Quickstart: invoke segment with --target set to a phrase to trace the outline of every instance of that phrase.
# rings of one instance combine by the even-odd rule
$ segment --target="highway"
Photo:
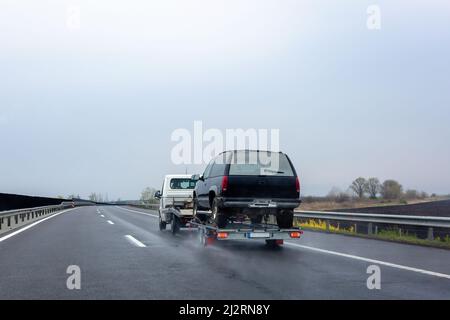
[[[268,300],[289,299],[450,299],[450,251],[396,243],[315,232],[306,232],[301,240],[287,242],[284,247],[273,249],[266,247],[263,242],[221,242],[207,248],[200,247],[195,232],[185,231],[175,237],[169,232],[159,232],[157,212],[129,207],[100,206],[74,208],[12,235],[2,234],[0,238],[0,299],[217,299],[221,300],[236,299]],[[81,268],[81,290],[69,290],[66,285],[67,267],[75,264]],[[381,269],[381,290],[371,290],[367,289],[367,267],[377,264]]]

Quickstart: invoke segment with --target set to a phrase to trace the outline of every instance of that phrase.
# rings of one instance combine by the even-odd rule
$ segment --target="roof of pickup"
[[[167,175],[166,174],[165,179],[180,178],[191,178],[192,176],[192,174],[170,174],[172,175]]]

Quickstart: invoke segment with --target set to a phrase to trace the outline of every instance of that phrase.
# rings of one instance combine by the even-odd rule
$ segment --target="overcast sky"
[[[302,180],[303,194],[324,195],[335,185],[345,190],[354,178],[360,176],[398,179],[405,187],[446,194],[450,192],[450,6],[449,0],[410,1],[242,0],[86,1],[0,0],[0,192],[53,196],[76,193],[86,198],[90,192],[108,193],[110,199],[137,199],[145,186],[159,187],[166,173],[202,172],[203,166],[178,166],[171,163],[172,132],[180,127],[193,131],[194,120],[202,120],[205,128],[280,129],[281,149],[291,157]],[[377,3],[381,11],[381,30],[367,29],[367,7]]]

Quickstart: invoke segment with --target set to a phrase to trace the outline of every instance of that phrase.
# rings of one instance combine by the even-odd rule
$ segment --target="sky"
[[[159,188],[166,173],[201,173],[206,165],[175,165],[170,156],[175,144],[170,138],[174,131],[183,127],[193,133],[194,121],[202,121],[204,129],[280,129],[280,149],[289,155],[301,178],[303,195],[326,195],[333,186],[346,190],[352,181],[359,176],[398,180],[404,187],[444,194],[450,193],[450,5],[447,0],[414,1],[360,0],[337,1],[321,0],[215,0],[115,1],[58,0],[48,1],[0,0],[0,192],[48,196],[76,194],[86,197],[92,192],[107,194],[110,199],[138,199],[145,186]],[[379,8],[379,29],[368,28],[367,21],[373,14],[366,11],[372,4]]]

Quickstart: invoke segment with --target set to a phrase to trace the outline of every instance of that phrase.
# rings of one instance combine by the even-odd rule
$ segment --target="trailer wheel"
[[[270,248],[278,248],[283,245],[283,240],[266,240],[266,246]]]
[[[228,223],[228,218],[225,213],[221,212],[221,210],[219,207],[218,199],[216,198],[215,197],[213,201],[212,212],[214,221],[217,225],[217,227],[221,229],[226,227]]]
[[[180,228],[180,222],[178,217],[174,215],[173,214],[171,225],[171,231],[173,235],[174,235],[179,232]]]
[[[284,210],[280,212],[279,212],[276,217],[277,219],[277,223],[278,227],[284,229],[288,229],[293,227],[293,223],[294,213],[292,210]]]

